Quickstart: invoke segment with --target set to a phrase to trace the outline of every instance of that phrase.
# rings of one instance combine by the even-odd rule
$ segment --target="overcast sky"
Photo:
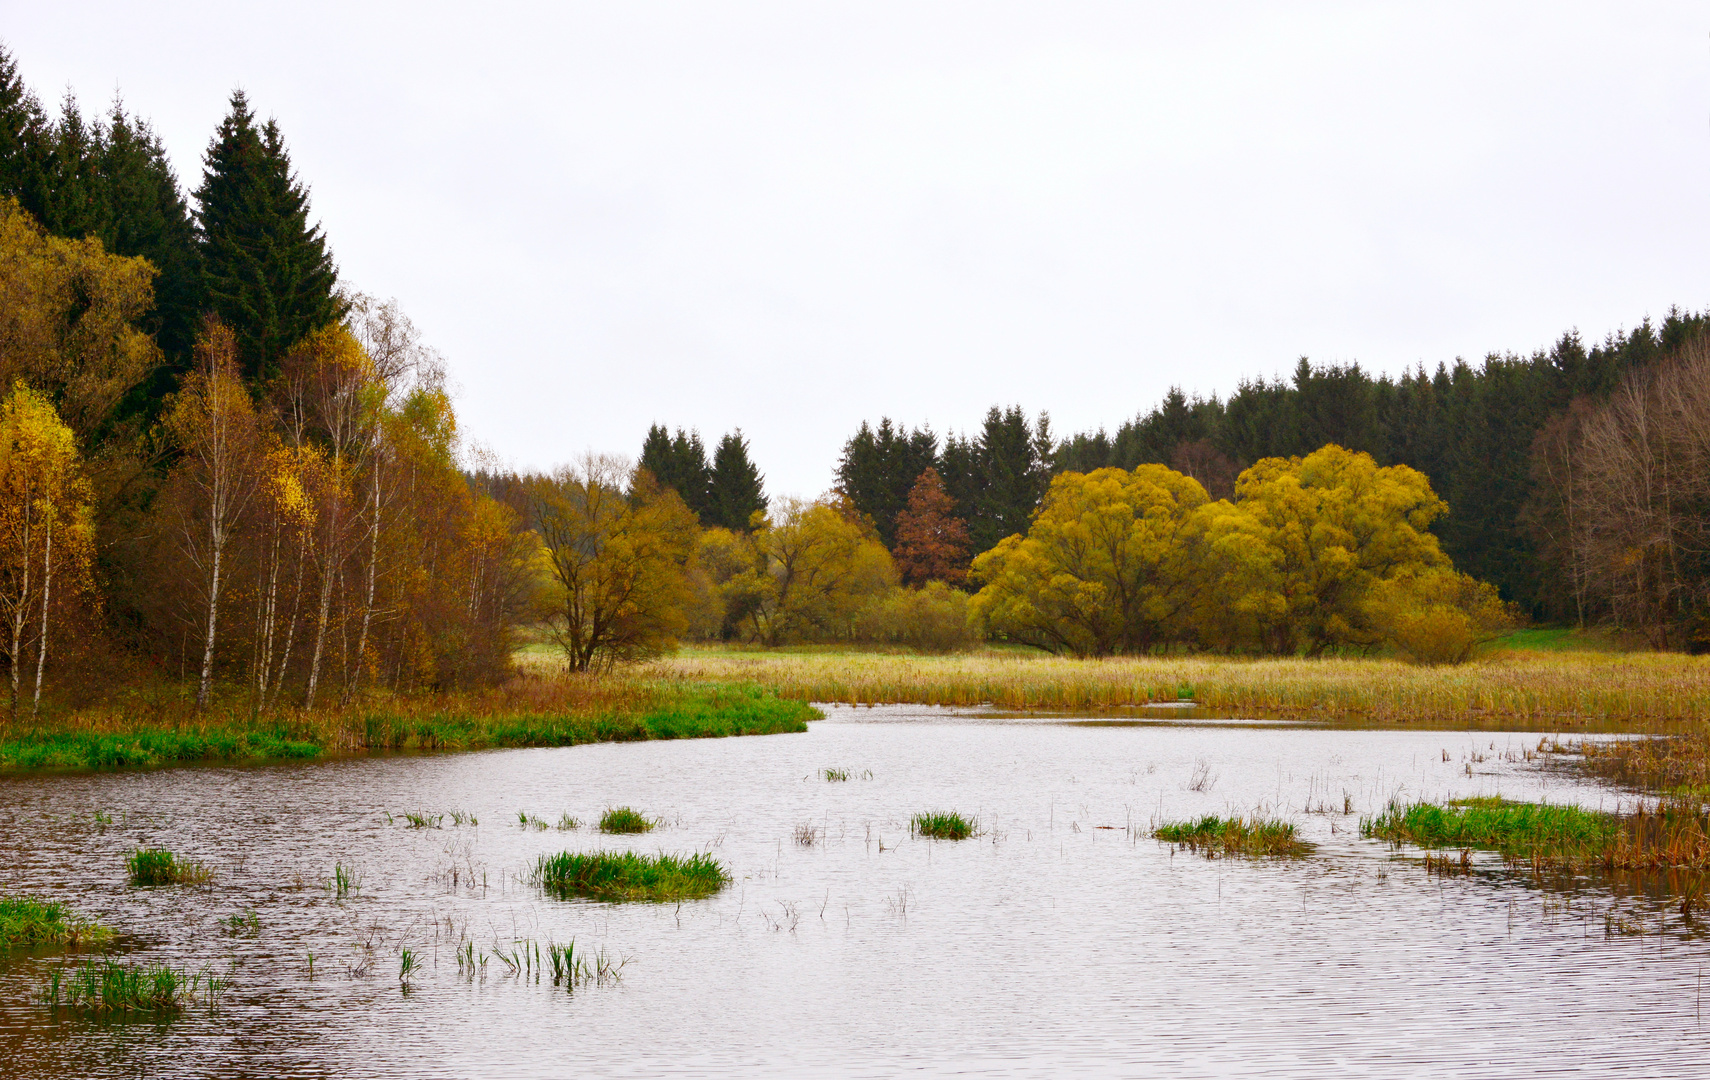
[[[1593,339],[1674,306],[1710,307],[1710,6],[1693,4],[1326,4],[818,3],[150,4],[8,4],[1,32],[30,84],[50,103],[70,87],[88,110],[119,93],[161,133],[188,188],[234,86],[280,123],[348,285],[399,301],[451,363],[464,438],[519,467],[549,466],[591,449],[635,454],[650,422],[746,433],[772,492],[813,495],[829,486],[841,443],[865,417],[967,429],[996,401],[1050,412],[1058,432],[1120,424],[1176,384],[1200,393],[1229,392],[1241,378],[1288,372],[1299,355],[1386,370],[1544,347],[1570,327]]]

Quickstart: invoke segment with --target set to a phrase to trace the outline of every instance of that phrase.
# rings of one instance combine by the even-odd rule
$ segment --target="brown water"
[[[1427,875],[1416,857],[1358,837],[1357,819],[1391,799],[1493,794],[1613,806],[1619,794],[1523,759],[1538,734],[1237,725],[1198,720],[1118,725],[1008,720],[918,708],[836,709],[804,735],[367,759],[261,768],[198,768],[0,781],[0,890],[61,898],[121,929],[130,956],[230,971],[234,986],[218,1013],[195,1009],[167,1025],[53,1019],[30,1000],[58,955],[0,957],[0,1076],[334,1076],[338,1077],[932,1075],[1399,1076],[1704,1075],[1710,1038],[1700,1016],[1699,976],[1708,946],[1674,908],[1595,883],[1547,891],[1496,868],[1460,878]],[[540,853],[593,848],[713,852],[737,879],[721,896],[678,906],[546,900],[525,878]],[[1293,819],[1317,852],[1293,861],[1204,860],[1141,837],[1153,821],[1259,809]],[[525,937],[629,958],[619,983],[573,991],[509,976],[497,959],[476,979],[460,978],[452,951],[466,937],[483,953]],[[218,869],[208,888],[130,888],[123,857],[138,845],[165,846]],[[647,837],[519,828],[518,809],[552,822],[625,803],[668,821]],[[909,838],[908,815],[938,808],[978,815],[984,835],[961,844]],[[403,811],[474,812],[479,826],[406,829]],[[342,902],[320,883],[339,862],[358,868],[362,886]],[[226,935],[218,920],[253,909],[261,925],[254,937]],[[399,989],[399,948],[427,956],[410,992]],[[1605,933],[1612,907],[1639,933]],[[819,778],[829,766],[853,771],[844,784]],[[819,830],[811,847],[794,841],[804,825]]]

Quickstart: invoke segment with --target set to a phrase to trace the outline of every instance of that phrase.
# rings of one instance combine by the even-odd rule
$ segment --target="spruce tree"
[[[687,432],[679,428],[673,438],[665,427],[656,424],[651,426],[644,442],[639,465],[651,473],[660,485],[676,491],[690,510],[705,522],[708,513],[711,470],[707,460],[704,446],[698,432]]]
[[[747,442],[739,430],[722,437],[715,451],[711,473],[708,512],[703,518],[703,524],[746,531],[754,513],[766,511],[768,501],[763,492],[763,477],[749,458]]]
[[[0,198],[16,198],[23,208],[38,219],[42,219],[45,160],[50,139],[49,125],[39,101],[23,82],[15,58],[0,44]]]
[[[242,90],[231,97],[231,110],[206,149],[202,185],[195,191],[197,232],[201,256],[201,280],[204,304],[236,332],[245,377],[265,380],[277,374],[282,355],[302,337],[343,317],[345,306],[336,293],[337,274],[320,227],[308,224],[308,191],[293,173],[282,136],[274,120],[258,127]]]
[[[923,472],[937,465],[938,438],[928,429],[907,430],[884,416],[875,430],[864,422],[857,434],[846,443],[837,471],[838,489],[857,510],[871,518],[882,542],[889,548],[895,545],[897,516],[906,508],[912,488]]]

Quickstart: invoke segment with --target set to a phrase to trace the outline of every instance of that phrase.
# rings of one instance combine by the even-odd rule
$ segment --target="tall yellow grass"
[[[1668,723],[1710,718],[1710,659],[1671,654],[1511,651],[1455,667],[1425,667],[1388,659],[1241,659],[1217,657],[1124,658],[1084,660],[995,651],[937,657],[862,653],[758,653],[690,649],[650,665],[643,674],[696,681],[751,682],[775,689],[780,695],[814,701],[859,704],[902,703],[1068,710],[1095,710],[1190,698],[1205,708],[1292,717],[1343,716],[1400,722],[1439,720],[1524,720],[1550,724],[1587,722]]]

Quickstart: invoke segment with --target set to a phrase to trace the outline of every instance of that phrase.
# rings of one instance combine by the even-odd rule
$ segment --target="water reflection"
[[[0,889],[65,899],[123,929],[132,956],[231,970],[235,985],[221,1014],[152,1025],[51,1021],[28,999],[56,957],[42,952],[0,959],[0,1076],[185,1076],[892,1075],[907,1070],[969,1074],[1369,1075],[1690,1072],[1704,1059],[1697,995],[1703,920],[1663,881],[1537,880],[1482,857],[1468,874],[1428,874],[1413,854],[1358,838],[1358,819],[1391,800],[1498,795],[1613,807],[1623,796],[1540,764],[1539,734],[1201,722],[1178,711],[1120,718],[1006,718],[965,710],[839,709],[805,735],[369,759],[254,769],[206,768],[0,781]],[[718,898],[679,905],[613,905],[545,899],[526,879],[539,854],[592,848],[714,852],[736,879]],[[1203,813],[1285,815],[1318,850],[1308,859],[1269,862],[1202,859],[1143,838],[1153,822]],[[497,951],[569,942],[628,961],[619,982],[568,990],[511,971]],[[163,846],[217,868],[209,888],[133,889],[124,883],[123,856],[139,845]],[[586,823],[622,804],[666,820],[654,834],[625,838],[551,827],[566,813]],[[910,814],[951,808],[980,818],[981,836],[958,843],[910,839]],[[406,994],[398,980],[402,948],[424,959]],[[334,866],[353,868],[361,883],[339,899]],[[410,828],[405,812],[447,814],[438,827]],[[484,969],[460,968],[460,951],[487,954]]]

